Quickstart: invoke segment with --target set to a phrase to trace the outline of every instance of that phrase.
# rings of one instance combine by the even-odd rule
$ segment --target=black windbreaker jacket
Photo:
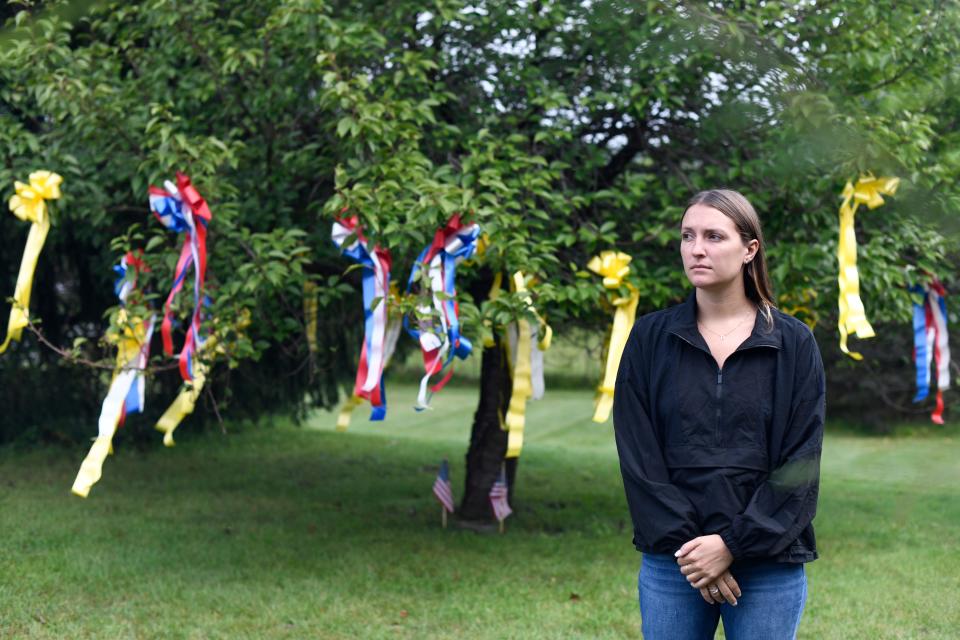
[[[773,328],[759,314],[752,333],[719,369],[697,327],[694,294],[685,303],[641,317],[635,324],[622,355],[615,390],[614,425],[624,485],[634,527],[634,544],[640,552],[673,553],[689,540],[702,535],[719,534],[737,562],[758,559],[797,563],[817,558],[812,521],[816,510],[825,407],[825,381],[819,349],[809,329],[796,319],[773,309]]]

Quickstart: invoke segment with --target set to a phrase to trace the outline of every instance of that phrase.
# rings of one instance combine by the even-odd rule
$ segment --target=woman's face
[[[742,281],[742,269],[755,255],[759,245],[756,239],[745,244],[732,219],[713,207],[697,203],[687,210],[681,223],[681,255],[685,272],[689,280],[695,287],[705,289],[722,289]]]

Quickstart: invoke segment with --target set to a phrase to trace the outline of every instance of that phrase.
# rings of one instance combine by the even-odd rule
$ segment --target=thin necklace
[[[737,324],[733,329],[724,334],[719,333],[711,329],[701,322],[698,321],[698,326],[712,333],[720,338],[721,342],[725,341],[725,338],[730,335],[740,327],[749,317],[744,317]]]

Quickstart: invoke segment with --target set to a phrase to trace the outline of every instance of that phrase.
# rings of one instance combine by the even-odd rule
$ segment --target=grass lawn
[[[439,459],[450,457],[455,493],[462,487],[463,457],[475,399],[472,390],[451,388],[434,398],[435,411],[418,415],[408,408],[415,390],[391,387],[391,415],[386,423],[370,424],[359,410],[349,434],[332,431],[333,414],[317,414],[304,429],[282,424],[263,429],[235,429],[228,436],[183,434],[176,448],[138,451],[118,438],[117,455],[107,461],[104,477],[85,502],[68,492],[85,450],[0,450],[0,638],[640,638],[635,581],[639,556],[632,547],[610,426],[590,423],[591,396],[583,392],[549,392],[545,400],[531,405],[514,509],[505,536],[443,529],[431,488]],[[809,566],[811,593],[801,630],[802,639],[960,638],[960,430],[950,428],[907,439],[828,435],[817,524],[821,559]]]

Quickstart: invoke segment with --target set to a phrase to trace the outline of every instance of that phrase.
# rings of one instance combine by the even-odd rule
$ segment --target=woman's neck
[[[696,290],[697,313],[699,321],[722,321],[742,316],[756,309],[756,305],[748,299],[741,283],[740,287],[730,287],[721,291],[701,289]]]

